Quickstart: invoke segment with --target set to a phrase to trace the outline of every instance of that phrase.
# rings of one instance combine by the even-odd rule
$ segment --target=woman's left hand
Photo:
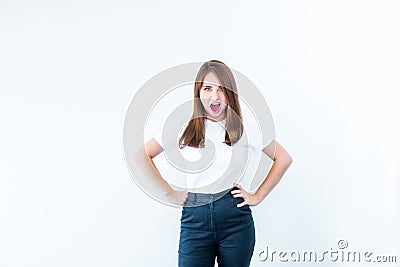
[[[258,195],[249,193],[245,190],[243,188],[241,185],[235,183],[234,186],[240,189],[235,190],[232,190],[231,193],[235,198],[237,197],[241,197],[245,200],[243,202],[238,204],[237,207],[241,207],[245,205],[254,206],[260,203],[262,201],[256,196]]]

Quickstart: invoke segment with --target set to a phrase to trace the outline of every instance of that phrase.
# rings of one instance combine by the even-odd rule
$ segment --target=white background
[[[160,204],[143,193],[130,176],[124,161],[122,145],[122,134],[125,112],[135,92],[147,80],[162,70],[180,64],[218,59],[246,75],[259,87],[270,106],[275,122],[277,139],[295,160],[279,184],[261,204],[253,208],[257,239],[251,266],[275,266],[270,261],[262,262],[257,259],[258,252],[266,246],[276,250],[322,250],[337,249],[337,240],[346,239],[350,250],[371,251],[376,255],[397,255],[398,263],[375,266],[400,266],[400,234],[398,227],[400,221],[399,140],[400,36],[400,2],[395,1],[205,1],[37,1],[0,1],[0,163],[0,266],[177,266],[180,210]],[[340,262],[325,262],[311,266],[342,266]],[[293,262],[294,267],[307,264]]]

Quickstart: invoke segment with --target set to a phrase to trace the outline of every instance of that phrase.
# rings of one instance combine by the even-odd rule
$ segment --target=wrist
[[[262,196],[259,192],[256,192],[254,195],[257,202],[257,203],[261,203],[265,197],[266,196]]]

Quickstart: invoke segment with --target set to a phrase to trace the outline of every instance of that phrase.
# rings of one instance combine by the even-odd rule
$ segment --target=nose
[[[212,90],[212,92],[210,94],[210,98],[213,99],[218,99],[218,94],[217,90]]]

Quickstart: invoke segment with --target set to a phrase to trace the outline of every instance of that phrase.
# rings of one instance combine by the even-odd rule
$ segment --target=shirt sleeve
[[[188,121],[181,126],[182,125],[173,125],[173,127],[175,127],[180,130],[174,133],[169,135],[163,136],[164,130],[164,124],[158,124],[148,125],[148,126],[145,132],[145,141],[149,140],[153,137],[157,142],[157,143],[165,149],[170,148],[173,146],[178,146],[179,140],[188,123]]]
[[[146,126],[144,133],[144,142],[146,142],[153,138],[155,139],[160,146],[164,147],[163,141],[162,138],[162,127],[163,126],[152,123],[147,125]]]
[[[259,152],[269,145],[273,142],[275,138],[275,134],[272,120],[269,125],[264,125],[263,130],[260,125],[259,121],[255,116],[249,109],[248,107],[244,107],[242,110],[243,127],[248,139],[248,145],[254,150]],[[263,131],[264,128],[264,133]]]
[[[154,135],[153,137],[157,142],[160,146],[164,147],[164,144],[162,138],[162,131],[157,131]]]

